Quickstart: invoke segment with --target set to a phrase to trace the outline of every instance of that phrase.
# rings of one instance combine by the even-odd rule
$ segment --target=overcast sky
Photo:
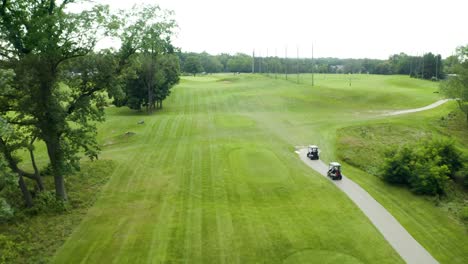
[[[174,44],[184,51],[207,52],[212,54],[241,52],[251,54],[254,48],[257,54],[265,56],[268,48],[269,55],[284,56],[286,46],[289,56],[295,57],[298,46],[300,57],[310,57],[313,42],[315,57],[364,58],[386,58],[391,54],[402,52],[415,55],[430,51],[441,54],[445,57],[451,55],[457,46],[468,44],[468,0],[310,0],[274,0],[266,1],[244,0],[125,0],[95,0],[101,3],[108,4],[113,8],[130,8],[135,4],[158,4],[165,9],[173,10],[179,27],[178,34],[174,39]]]

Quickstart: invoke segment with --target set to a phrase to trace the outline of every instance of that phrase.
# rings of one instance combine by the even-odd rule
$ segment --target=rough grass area
[[[114,168],[113,161],[105,161],[87,162],[84,163],[80,172],[72,176],[66,177],[66,186],[69,191],[69,195],[70,199],[67,211],[60,213],[46,213],[42,212],[37,215],[30,216],[28,213],[21,213],[10,223],[0,224],[0,263],[46,263],[50,261],[50,258],[69,236],[81,221],[84,216],[96,200],[102,188],[109,178]],[[45,183],[48,190],[53,189],[53,183],[51,177],[45,177]]]
[[[386,150],[399,147],[405,144],[412,143],[421,139],[442,137],[454,140],[458,148],[466,154],[468,149],[467,125],[463,115],[459,113],[454,104],[430,112],[388,119],[384,122],[378,120],[340,129],[337,133],[337,155],[343,161],[360,169],[351,168],[346,175],[350,177],[364,187],[396,217],[420,243],[424,246],[442,263],[464,263],[468,258],[468,222],[464,217],[464,212],[468,206],[468,191],[458,184],[451,183],[446,197],[432,197],[416,196],[403,187],[389,185],[376,176],[385,156]]]
[[[432,131],[421,130],[416,127],[410,127],[403,125],[397,125],[390,123],[379,123],[374,125],[348,127],[340,129],[337,133],[338,137],[337,143],[338,157],[347,163],[362,169],[371,174],[378,175],[380,167],[389,150],[400,147],[406,144],[432,137]]]

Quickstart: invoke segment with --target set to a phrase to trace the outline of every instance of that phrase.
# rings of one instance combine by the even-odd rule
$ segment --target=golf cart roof
[[[318,146],[314,145],[309,145],[309,148],[318,148]]]
[[[341,164],[337,162],[330,162],[329,165],[335,167],[341,167]]]

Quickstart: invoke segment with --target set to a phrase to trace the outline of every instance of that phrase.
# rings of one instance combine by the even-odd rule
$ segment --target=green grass
[[[85,162],[82,166],[82,170],[66,180],[66,187],[68,188],[70,199],[67,211],[60,213],[50,211],[37,214],[23,214],[15,218],[13,222],[0,224],[0,263],[44,263],[48,262],[57,249],[62,246],[65,241],[87,213],[88,209],[93,205],[101,189],[108,180],[110,175],[109,171],[114,169],[114,162],[107,160],[102,160],[94,162]],[[43,179],[47,190],[53,189],[53,181],[52,177],[47,177]]]
[[[380,202],[409,230],[412,235],[442,263],[465,263],[468,258],[468,224],[462,220],[462,209],[468,206],[468,193],[455,185],[451,187],[448,197],[444,197],[441,201],[421,196],[415,196],[404,188],[387,184],[382,181],[376,176],[384,158],[386,149],[394,148],[426,138],[438,138],[443,137],[453,139],[460,150],[467,153],[467,137],[462,135],[467,132],[466,122],[461,114],[454,114],[457,110],[454,102],[432,111],[383,120],[378,120],[338,130],[338,146],[340,159],[348,164],[351,164],[367,172],[360,171],[359,169],[349,168],[346,175],[368,190],[370,194]]]
[[[293,83],[294,77],[288,81],[251,75],[215,75],[199,77],[184,77],[166,103],[163,110],[151,116],[142,115],[124,108],[109,108],[107,121],[100,126],[99,140],[103,146],[102,158],[115,160],[117,166],[95,205],[52,260],[56,263],[148,262],[235,263],[292,263],[317,261],[317,263],[398,263],[403,261],[355,205],[329,181],[306,167],[297,157],[293,150],[295,145],[318,144],[322,150],[321,158],[330,161],[336,158],[336,131],[341,128],[383,118],[379,115],[389,110],[420,107],[438,100],[435,83],[411,79],[403,76],[354,75],[351,88],[345,75],[316,75],[316,86],[312,87],[304,82],[298,85]],[[420,198],[407,194],[406,199],[417,202],[399,201],[406,213],[395,215],[411,233],[420,231],[410,223],[421,221],[420,225],[430,226],[435,218],[448,216],[427,214],[429,221],[414,212]],[[459,252],[445,255],[428,248],[442,262],[448,262],[446,256],[456,256],[455,260],[466,260],[466,256]],[[460,243],[460,239],[451,241],[450,233],[443,229],[432,229],[450,247],[451,243]],[[373,188],[382,183],[376,181],[362,186],[374,194]],[[345,172],[359,180],[352,169],[345,168]],[[392,190],[385,186],[380,188],[384,195]],[[431,241],[426,233],[416,239]],[[124,136],[127,131],[135,132],[134,136]],[[138,120],[145,120],[145,125],[137,125]],[[301,80],[310,80],[310,76],[301,76]],[[394,204],[383,202],[385,206]]]

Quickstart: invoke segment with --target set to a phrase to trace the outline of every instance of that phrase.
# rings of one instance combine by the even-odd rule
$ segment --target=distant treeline
[[[261,73],[311,73],[313,68],[314,73],[346,73],[393,74],[405,74],[416,78],[433,79],[440,79],[444,78],[446,74],[450,73],[451,67],[455,62],[456,58],[452,56],[442,61],[441,55],[436,55],[432,53],[427,53],[422,56],[413,56],[403,53],[392,55],[387,60],[371,59],[350,59],[328,58],[317,58],[313,60],[310,58],[299,58],[259,57],[252,58],[250,55],[239,53],[235,55],[224,54],[216,55],[211,55],[205,52],[201,53],[184,53],[179,53],[180,64],[184,73],[189,74],[208,73],[231,72],[239,72],[246,73],[250,72]]]

